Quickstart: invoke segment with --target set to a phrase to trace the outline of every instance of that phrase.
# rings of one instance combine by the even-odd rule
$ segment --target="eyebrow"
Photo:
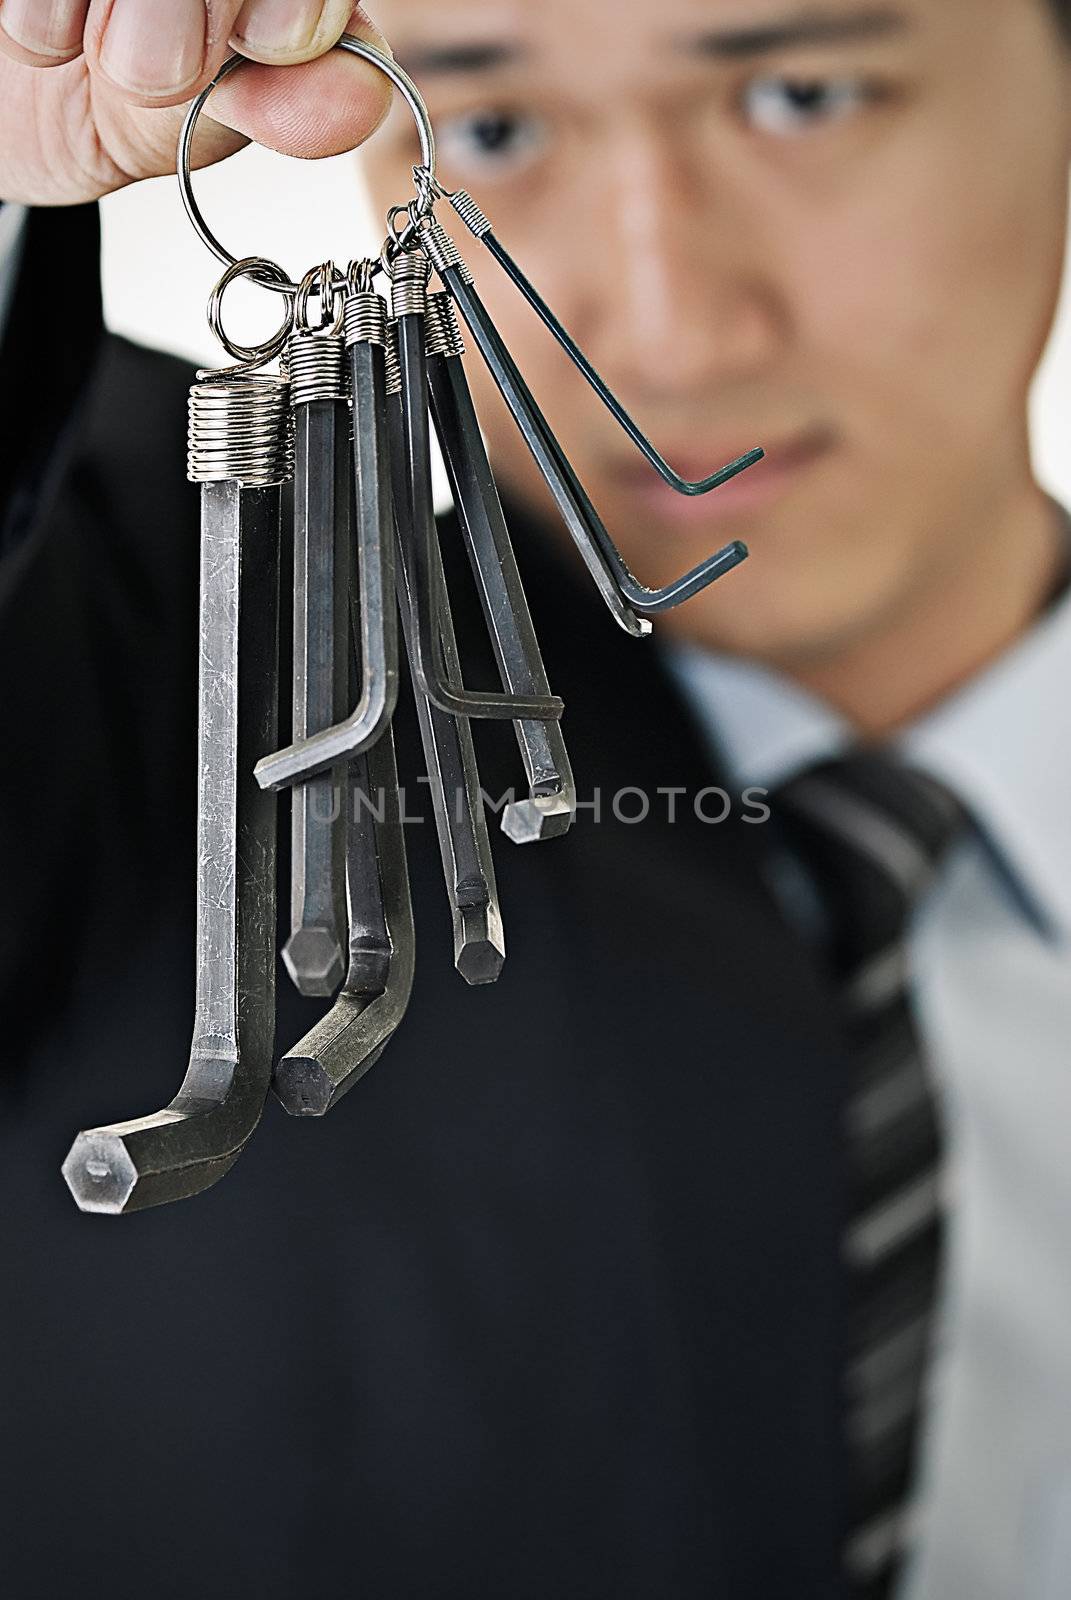
[[[465,42],[449,45],[426,44],[404,52],[405,69],[413,75],[426,76],[475,73],[490,71],[502,66],[511,65],[524,58],[529,53],[517,44],[502,41],[485,43]]]
[[[687,43],[686,49],[723,60],[734,60],[817,44],[847,44],[887,38],[909,32],[910,24],[903,10],[887,6],[834,14],[816,10],[759,25],[710,31]]]
[[[724,60],[733,60],[816,44],[844,44],[890,37],[909,30],[907,14],[893,7],[884,6],[846,13],[813,10],[764,24],[705,32],[684,42],[685,51]],[[506,40],[449,44],[422,43],[403,53],[406,70],[415,76],[428,77],[487,73],[525,60],[532,52],[518,43]]]

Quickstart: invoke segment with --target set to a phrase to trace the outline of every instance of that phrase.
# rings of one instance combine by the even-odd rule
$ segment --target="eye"
[[[532,115],[488,108],[444,119],[437,128],[437,138],[444,164],[452,171],[477,171],[483,176],[507,175],[515,172],[537,158],[547,143],[547,129],[541,119]]]
[[[872,87],[860,79],[830,80],[781,77],[771,77],[753,81],[743,92],[742,109],[746,119],[760,131],[781,136],[796,135],[849,119],[875,98]]]

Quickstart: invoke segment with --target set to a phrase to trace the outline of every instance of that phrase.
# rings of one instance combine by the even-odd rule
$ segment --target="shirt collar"
[[[907,757],[947,784],[963,801],[1050,931],[1064,940],[1071,938],[1071,739],[1067,734],[1067,699],[1071,678],[1071,592],[1065,592],[1025,636],[966,686],[907,729],[895,741]]]
[[[666,664],[699,718],[701,729],[717,761],[725,766],[736,783],[773,789],[804,768],[835,755],[852,743],[852,728],[837,712],[789,678],[755,662],[706,651],[694,646],[673,644],[665,651]]]
[[[900,732],[891,743],[906,758],[946,784],[968,808],[980,832],[1046,931],[1062,939],[1071,939],[1071,738],[1067,733],[1067,702],[1071,684],[1071,593],[1067,591],[1025,636],[960,690]],[[708,742],[738,784],[774,788],[808,766],[841,753],[856,741],[850,724],[823,701],[771,668],[687,646],[673,645],[667,653],[667,665],[697,715]]]

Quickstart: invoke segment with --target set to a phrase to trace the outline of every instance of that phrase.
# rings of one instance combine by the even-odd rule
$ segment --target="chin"
[[[656,628],[667,636],[686,640],[712,650],[759,661],[783,669],[821,657],[857,628],[870,609],[864,598],[845,588],[842,564],[808,564],[805,571],[792,572],[793,563],[786,560],[775,568],[752,555],[750,560],[677,609],[658,618]]]

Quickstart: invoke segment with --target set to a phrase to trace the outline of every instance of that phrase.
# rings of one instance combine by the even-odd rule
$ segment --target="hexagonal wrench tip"
[[[502,922],[496,903],[485,905],[458,908],[455,914],[455,967],[469,986],[478,986],[495,982],[503,969],[505,958],[505,942]]]
[[[62,1175],[79,1209],[84,1212],[119,1215],[125,1211],[138,1185],[138,1171],[123,1139],[119,1134],[101,1129],[78,1133],[61,1168]]]
[[[372,1002],[368,1009],[378,1004],[380,1013],[391,1012],[392,1024],[377,1041],[360,1054],[359,1062],[353,1061],[350,1072],[331,1071],[332,1059],[320,1059],[307,1044],[307,1039],[322,1040],[331,1023],[327,1019],[305,1039],[301,1041],[277,1063],[273,1084],[275,1094],[288,1115],[296,1117],[322,1117],[332,1110],[358,1077],[375,1065],[393,1034],[396,1023],[397,997],[392,1001],[380,1003]],[[339,1034],[360,1015],[367,1005],[342,996],[336,1003]],[[408,980],[404,976],[399,988],[403,990],[402,1007],[408,995]],[[326,1058],[331,1058],[330,1046],[324,1052]],[[370,1031],[376,1031],[374,1022]]]
[[[291,1055],[282,1059],[277,1065],[274,1080],[275,1092],[287,1113],[295,1117],[321,1117],[330,1110],[335,1101],[335,1086],[321,1064],[313,1056]]]
[[[552,796],[524,798],[510,803],[504,810],[500,826],[503,833],[515,844],[535,843],[565,836],[570,830],[575,814],[575,806],[568,796],[560,794]]]
[[[282,956],[287,972],[299,993],[306,997],[319,998],[330,997],[342,983],[346,968],[343,953],[337,937],[333,930],[317,925],[303,925],[293,930],[282,951]]]

